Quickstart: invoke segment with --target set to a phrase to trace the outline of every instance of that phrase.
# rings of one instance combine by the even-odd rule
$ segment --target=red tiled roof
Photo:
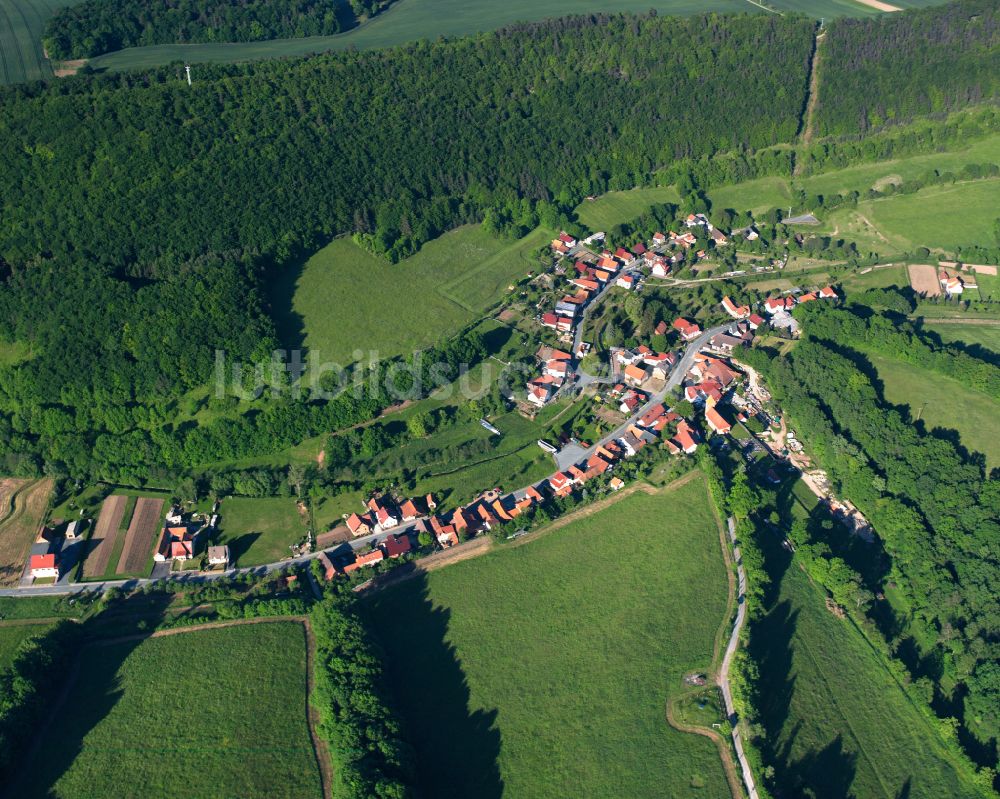
[[[398,557],[412,550],[409,537],[405,535],[389,535],[383,542],[386,555],[391,558]]]
[[[56,558],[55,554],[35,554],[30,557],[30,570],[41,569],[48,569],[55,568],[56,564]]]

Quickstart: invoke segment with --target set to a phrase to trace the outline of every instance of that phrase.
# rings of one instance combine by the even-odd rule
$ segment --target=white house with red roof
[[[839,295],[830,285],[819,290],[819,291],[817,296],[822,299],[838,299]]]
[[[616,281],[616,286],[621,287],[627,290],[634,288],[636,282],[634,277],[630,275],[620,275]]]
[[[796,301],[794,297],[790,296],[783,297],[769,298],[764,302],[764,309],[769,315],[773,315],[782,311],[789,311],[795,307]]]
[[[29,563],[30,574],[32,578],[58,578],[59,574],[55,553],[47,554],[34,554],[30,556]]]
[[[654,246],[660,246],[666,243],[667,239],[666,235],[663,233],[658,231],[653,234],[652,238],[652,242]]]
[[[577,240],[572,236],[565,231],[563,231],[558,235],[558,240],[563,243],[566,247],[571,248],[576,246]]]
[[[683,340],[688,341],[695,338],[702,332],[698,325],[683,318],[678,318],[673,323],[673,328],[679,332]]]

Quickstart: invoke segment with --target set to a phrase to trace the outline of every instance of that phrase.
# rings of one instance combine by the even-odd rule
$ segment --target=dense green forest
[[[1000,605],[994,588],[1000,568],[1000,516],[1000,474],[987,475],[981,456],[972,456],[940,431],[921,432],[903,412],[888,405],[880,395],[863,354],[867,349],[892,351],[933,370],[947,358],[953,365],[951,374],[996,397],[1000,368],[948,348],[938,351],[911,328],[899,332],[882,316],[865,319],[846,310],[802,307],[806,336],[788,356],[768,358],[765,350],[750,351],[747,359],[764,371],[776,397],[833,482],[836,494],[850,499],[865,514],[879,534],[889,564],[879,572],[878,559],[852,564],[863,572],[872,592],[894,590],[899,598],[892,609],[884,602],[868,606],[894,651],[908,667],[922,696],[942,715],[957,718],[982,747],[992,750],[1000,733],[1000,674],[997,669]],[[830,541],[813,541],[801,534],[795,543],[829,553]],[[979,755],[990,764],[996,763],[996,752]]]
[[[617,16],[562,19],[451,42],[424,43],[378,52],[331,54],[298,61],[200,67],[194,86],[188,87],[178,69],[5,88],[0,94],[2,142],[0,256],[15,266],[44,253],[69,253],[96,262],[143,267],[167,255],[185,258],[239,247],[282,257],[343,232],[360,232],[372,249],[397,260],[441,232],[492,207],[562,198],[567,205],[608,188],[630,188],[670,160],[787,141],[794,137],[803,101],[813,25],[809,20],[745,15],[661,19]]]
[[[167,43],[240,42],[336,34],[356,24],[355,17],[370,16],[389,3],[384,0],[331,0],[169,0],[163,3],[149,3],[142,0],[87,0],[81,3],[60,9],[47,23],[44,41],[49,57],[60,59],[89,58],[123,48]]]
[[[814,24],[804,18],[752,15],[675,18],[594,15],[514,27],[469,39],[420,44],[377,52],[332,54],[298,61],[202,67],[189,88],[179,67],[0,89],[0,278],[0,342],[16,342],[27,360],[6,359],[0,370],[0,442],[6,471],[166,484],[188,470],[279,451],[305,438],[366,421],[388,401],[377,392],[327,401],[264,397],[248,407],[232,398],[205,398],[216,349],[225,349],[230,360],[263,361],[276,344],[262,285],[271,271],[338,234],[349,233],[374,252],[396,261],[456,224],[487,219],[498,232],[514,232],[566,220],[567,211],[586,195],[648,183],[652,174],[683,187],[685,204],[703,202],[700,190],[714,183],[792,171],[795,153],[774,145],[794,139],[804,106]],[[870,149],[851,142],[812,145],[808,168],[934,146],[996,124],[985,112],[971,122],[876,136]],[[464,339],[439,345],[449,364],[483,357],[483,343]]]
[[[950,4],[898,14],[887,14],[856,19],[840,18],[829,24],[821,65],[822,86],[815,115],[816,132],[820,135],[860,135],[887,125],[905,123],[921,115],[941,114],[1000,97],[1000,10],[994,0],[963,0]]]

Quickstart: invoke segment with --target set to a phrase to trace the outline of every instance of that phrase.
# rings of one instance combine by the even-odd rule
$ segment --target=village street
[[[695,357],[712,337],[730,326],[722,325],[706,331],[690,342],[662,389],[620,425],[586,450],[576,444],[569,444],[553,456],[559,470],[587,458],[600,447],[618,438],[651,408],[664,400],[672,389],[679,385],[694,362]],[[346,547],[356,551],[363,551],[376,546],[391,536],[412,531],[418,519],[395,527],[356,538],[327,549],[292,558],[257,566],[212,573],[196,573],[190,572],[170,573],[168,579],[186,584],[197,585],[240,574],[263,575],[292,566],[304,564],[318,557],[323,552],[332,555]],[[101,592],[114,588],[133,589],[159,581],[151,577],[97,582],[71,582],[67,579],[53,584],[0,589],[0,596],[40,596],[63,595],[81,591]],[[528,485],[510,492],[518,499],[524,498]],[[536,487],[545,481],[531,484]]]

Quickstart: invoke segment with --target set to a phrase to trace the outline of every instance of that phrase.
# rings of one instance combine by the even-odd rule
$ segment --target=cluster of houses
[[[366,510],[363,514],[353,513],[346,517],[346,526],[353,536],[357,537],[391,529],[403,524],[414,521],[426,515],[438,507],[432,494],[427,494],[422,500],[409,498],[397,503],[391,496],[383,495],[370,498],[366,503]]]
[[[667,379],[670,371],[678,360],[678,356],[671,352],[657,352],[644,345],[631,349],[615,349],[612,356],[613,361],[612,365],[616,373],[621,373],[625,385],[634,388],[647,385],[650,381],[662,381]]]
[[[808,302],[825,299],[837,299],[838,295],[832,287],[828,286],[816,292],[810,292],[797,295],[791,294],[768,298],[762,304],[763,310],[770,316],[769,323],[773,328],[786,330],[792,334],[797,334],[799,330],[798,322],[790,315],[795,306]]]
[[[534,405],[541,407],[548,403],[565,383],[571,372],[573,359],[569,353],[549,347],[542,347],[535,355],[541,366],[541,374],[527,383],[527,400]]]

